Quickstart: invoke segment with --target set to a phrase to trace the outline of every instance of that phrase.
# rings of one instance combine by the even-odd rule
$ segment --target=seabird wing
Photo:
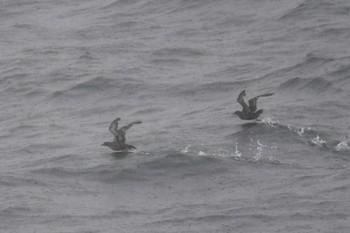
[[[268,94],[263,94],[255,97],[251,99],[248,101],[249,105],[249,107],[250,111],[255,112],[257,109],[257,101],[259,97],[264,97],[271,96],[275,93],[266,93]]]
[[[117,131],[120,142],[125,143],[126,139],[125,134],[126,136],[126,131],[131,128],[134,124],[140,124],[143,122],[141,121],[137,121],[133,122],[125,126],[124,126]]]
[[[125,136],[125,132],[122,130],[117,130],[114,138],[114,141],[116,141],[121,144],[124,144],[126,140]]]
[[[260,97],[257,97],[259,96],[255,97],[251,99],[248,101],[249,105],[249,108],[251,112],[255,112],[257,109],[257,99]]]
[[[109,131],[116,137],[118,133],[118,122],[120,119],[121,118],[116,118],[110,125],[109,127]]]
[[[274,95],[274,93],[265,93],[267,94],[263,94],[255,97],[256,98],[262,97],[266,97]]]
[[[243,90],[239,95],[237,99],[237,102],[241,104],[243,108],[243,111],[247,111],[248,110],[248,106],[245,102],[243,98],[246,94],[245,90]]]
[[[119,129],[125,131],[132,127],[134,124],[140,124],[143,122],[141,121],[136,121],[134,122],[133,122],[125,126],[124,126],[121,128]]]

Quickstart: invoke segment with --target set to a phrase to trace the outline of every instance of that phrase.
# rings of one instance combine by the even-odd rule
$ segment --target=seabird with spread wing
[[[258,118],[263,111],[262,109],[258,110],[257,109],[257,101],[259,97],[264,97],[271,96],[275,93],[270,93],[259,95],[253,98],[248,100],[248,104],[244,101],[243,97],[246,96],[246,93],[244,89],[239,95],[237,99],[237,102],[241,104],[243,108],[242,111],[237,111],[233,113],[237,115],[238,115],[239,118],[243,120],[253,120]]]
[[[132,145],[126,144],[126,131],[134,125],[136,124],[140,124],[143,122],[141,121],[136,121],[129,124],[118,129],[118,123],[121,119],[118,117],[111,123],[109,127],[109,131],[114,135],[114,139],[113,142],[105,142],[100,146],[106,146],[113,150],[118,151],[123,151],[132,149],[136,149],[136,147]]]

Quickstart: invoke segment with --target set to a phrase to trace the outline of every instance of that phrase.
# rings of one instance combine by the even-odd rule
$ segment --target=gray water
[[[1,0],[0,5],[0,102],[1,106],[0,203],[0,232],[94,232],[243,232],[348,233],[350,228],[350,138],[350,91],[350,2],[346,0],[216,0],[74,0]],[[144,121],[128,131],[127,142],[138,147],[133,153],[115,153],[100,144],[114,138],[108,131],[109,123],[120,116],[122,125],[138,120]],[[273,96],[259,99],[258,106],[265,110],[260,122],[241,121],[232,112],[242,109],[235,99],[244,88],[249,97],[273,91]]]

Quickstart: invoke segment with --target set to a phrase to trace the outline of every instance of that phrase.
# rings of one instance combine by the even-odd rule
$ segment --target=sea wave
[[[308,91],[314,93],[321,93],[333,91],[337,91],[340,90],[332,85],[333,81],[327,81],[326,79],[318,77],[314,78],[304,78],[296,77],[288,80],[279,85],[278,89],[282,90],[295,91]]]

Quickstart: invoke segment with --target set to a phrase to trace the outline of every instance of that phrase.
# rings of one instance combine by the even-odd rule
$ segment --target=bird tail
[[[259,115],[263,113],[263,110],[261,109],[256,112],[257,117],[259,117]]]

